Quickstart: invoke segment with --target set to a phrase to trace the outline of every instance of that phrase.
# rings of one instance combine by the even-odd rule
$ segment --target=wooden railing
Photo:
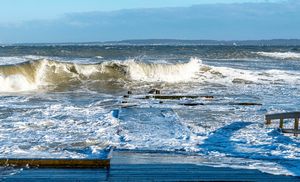
[[[300,134],[299,128],[299,124],[300,112],[288,112],[286,113],[280,113],[272,114],[268,114],[265,116],[266,122],[267,125],[271,124],[271,121],[279,119],[280,120],[279,124],[279,128],[281,129],[283,133],[292,133],[296,136],[298,136],[298,134]],[[284,129],[284,119],[294,119],[294,128],[292,129]]]

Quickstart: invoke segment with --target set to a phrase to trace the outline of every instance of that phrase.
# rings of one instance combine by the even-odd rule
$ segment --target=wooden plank
[[[283,118],[280,118],[280,121],[279,128],[283,129],[281,128],[283,128],[284,120]]]
[[[266,119],[266,124],[269,125],[271,124],[271,119]]]
[[[298,136],[298,133],[295,133],[298,131],[299,127],[299,118],[295,118],[294,129],[294,136]]]
[[[163,99],[175,100],[179,100],[185,98],[193,99],[200,98],[204,98],[211,99],[215,97],[211,96],[202,96],[186,95],[147,95],[149,96],[145,96],[144,99],[149,99],[153,98],[156,99],[160,99],[165,100]]]
[[[203,103],[180,103],[179,105],[189,106],[193,106],[204,105]]]
[[[268,114],[265,116],[266,120],[279,119],[283,118],[283,119],[298,118],[300,117],[300,112],[289,112],[285,113],[280,113],[272,114]]]
[[[230,103],[230,105],[235,105],[248,106],[259,106],[263,105],[260,103],[246,102],[241,102],[239,103]]]
[[[295,134],[293,133],[300,134],[300,130],[295,131],[295,129],[282,129],[280,130],[284,133],[288,133]]]
[[[32,159],[12,158],[2,159],[4,158],[0,159],[0,166],[9,166],[24,167],[26,166],[31,167],[52,168],[109,168],[110,164],[110,159]]]

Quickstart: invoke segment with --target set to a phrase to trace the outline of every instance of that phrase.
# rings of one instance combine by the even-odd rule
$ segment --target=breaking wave
[[[44,60],[38,60],[9,65],[4,65],[0,66],[0,92],[15,92],[33,90],[46,86],[55,85],[53,86],[63,85],[67,86],[79,84],[85,81],[112,81],[125,80],[151,82],[185,82],[191,80],[195,74],[199,69],[201,64],[201,60],[193,59],[186,63],[166,64],[142,63],[134,60],[120,61],[109,61],[96,64],[79,64],[62,62],[43,59]]]
[[[150,85],[154,83],[176,83],[176,85],[183,83],[203,84],[207,83],[228,85],[235,84],[300,84],[300,73],[294,71],[274,70],[256,70],[240,69],[228,67],[212,66],[206,64],[202,64],[201,60],[197,58],[191,58],[189,62],[172,64],[168,63],[147,63],[140,61],[133,60],[119,61],[108,61],[95,64],[82,64],[76,63],[55,61],[46,59],[29,61],[17,64],[5,65],[0,65],[0,92],[19,92],[43,89],[49,90],[54,89],[60,91],[71,89],[86,88],[99,91],[111,91],[129,86]]]
[[[257,54],[261,56],[273,58],[278,59],[300,59],[300,53],[292,52],[257,52]]]
[[[157,64],[137,63],[133,61],[128,61],[126,64],[131,79],[135,80],[151,82],[169,82],[173,83],[176,82],[183,82],[190,81],[195,75],[199,70],[201,66],[201,60],[200,60],[196,58],[192,58],[188,63],[168,64]]]

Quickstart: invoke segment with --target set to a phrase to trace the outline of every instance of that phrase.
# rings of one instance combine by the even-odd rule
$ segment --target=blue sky
[[[173,39],[203,39],[226,40],[264,39],[283,38],[300,38],[300,2],[296,0],[177,0],[39,0],[0,0],[0,43],[39,42],[80,42],[134,39],[168,38]]]
[[[0,23],[14,23],[27,20],[46,19],[59,18],[57,17],[61,16],[66,13],[77,12],[102,11],[109,11],[125,9],[140,8],[150,8],[173,7],[181,7],[194,5],[199,4],[227,3],[233,3],[256,2],[273,2],[284,1],[282,0],[0,0]]]

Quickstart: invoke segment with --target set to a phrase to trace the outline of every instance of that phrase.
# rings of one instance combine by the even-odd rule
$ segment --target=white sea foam
[[[0,55],[0,65],[5,65],[16,64],[32,60],[36,60],[49,59],[49,60],[55,58],[43,56],[30,55],[26,55],[24,56],[7,56],[1,57]]]
[[[185,123],[180,120],[180,119],[172,109],[146,108],[125,108],[121,110],[120,119],[119,134],[121,138],[120,144],[116,147],[128,149],[147,150],[167,150],[171,151],[178,150],[197,151],[196,146],[195,146],[200,138],[199,136],[193,135]]]
[[[99,151],[109,146],[117,147],[117,149],[166,151],[183,153],[192,158],[198,157],[202,164],[215,166],[256,169],[274,174],[288,174],[300,176],[300,139],[291,135],[284,135],[277,131],[278,123],[265,128],[264,121],[264,115],[268,112],[277,112],[294,111],[299,109],[300,102],[296,99],[299,95],[300,73],[289,65],[285,66],[285,61],[281,62],[283,69],[279,70],[264,66],[264,70],[254,68],[258,64],[264,64],[263,60],[252,62],[252,60],[241,63],[230,60],[226,61],[206,60],[204,65],[197,57],[185,62],[177,60],[154,60],[150,65],[147,61],[125,60],[106,61],[94,64],[95,58],[89,61],[79,58],[75,60],[60,58],[56,59],[48,57],[23,56],[0,61],[4,66],[0,66],[0,92],[16,92],[30,90],[39,90],[40,86],[49,88],[53,85],[71,86],[71,89],[55,92],[36,92],[29,94],[1,93],[0,112],[0,157],[92,158],[99,157]],[[156,99],[139,99],[133,95],[128,98],[121,97],[119,93],[125,93],[127,88],[138,94],[143,93],[158,85],[163,94],[202,95],[214,95],[213,99],[197,99],[165,100],[161,103]],[[121,90],[118,94],[111,92],[103,94],[97,90],[107,86],[115,89],[114,84],[119,81],[126,84],[116,87]],[[121,101],[137,104],[137,106],[120,109],[119,118],[114,117],[111,111],[118,108]],[[248,102],[262,103],[262,106],[242,106],[231,103]],[[92,93],[88,88],[86,82],[98,82],[107,84],[96,84]],[[202,103],[205,105],[186,106],[181,103]],[[284,122],[287,128],[293,127],[293,122],[288,120]],[[139,91],[139,86],[144,88]]]
[[[134,80],[150,82],[172,82],[170,83],[179,82],[186,82],[190,81],[194,78],[196,73],[199,71],[201,64],[201,60],[200,60],[196,58],[192,58],[188,63],[168,64],[149,64],[133,61],[128,61],[125,63],[128,67],[129,75],[130,73],[130,78]]]
[[[126,81],[130,80],[133,83],[137,84],[145,83],[149,84],[157,82],[174,83],[214,83],[227,85],[239,83],[252,84],[300,84],[300,73],[295,71],[271,70],[251,70],[217,66],[210,66],[202,63],[201,59],[195,58],[191,58],[189,62],[183,63],[146,63],[130,59],[125,61],[108,61],[96,64],[80,64],[65,62],[54,61],[45,59],[33,61],[29,61],[16,64],[0,66],[0,83],[1,85],[0,92],[15,92],[35,90],[49,86],[62,86],[66,88],[75,86],[74,84],[78,85],[89,82],[120,80]],[[19,61],[19,59],[16,60],[12,59],[12,61]],[[95,85],[97,88],[99,85]]]
[[[1,84],[0,88],[0,92],[16,92],[25,91],[34,90],[38,88],[38,85],[35,83],[30,82],[27,78],[22,75],[18,74],[14,75],[7,76],[1,75],[0,76],[0,84]]]
[[[257,54],[262,56],[274,58],[279,59],[300,59],[300,53],[292,52],[256,52]]]
[[[198,79],[204,82],[214,83],[227,85],[243,83],[246,84],[300,84],[300,73],[296,71],[288,71],[271,69],[269,70],[258,70],[260,71],[232,68],[228,67],[214,66],[203,65],[199,74],[198,75]]]
[[[147,63],[137,62],[133,60],[128,60],[124,62],[118,61],[110,61],[98,64],[82,64],[68,63],[48,60],[44,59],[36,61],[31,61],[18,63],[19,59],[11,61],[17,62],[17,64],[0,66],[0,82],[3,86],[0,90],[2,92],[15,92],[32,90],[37,89],[41,86],[44,86],[48,84],[53,85],[63,83],[67,87],[72,85],[74,80],[80,81],[83,79],[92,81],[94,80],[131,79],[135,81],[156,82],[186,82],[191,81],[200,67],[201,61],[196,58],[187,63],[169,64],[157,63],[153,64]]]
[[[24,57],[16,57],[12,56],[14,57],[0,57],[0,65],[15,64],[20,63],[26,61],[26,58]]]
[[[99,157],[99,152],[109,146],[115,146],[118,141],[119,137],[117,134],[118,121],[106,110],[99,106],[90,106],[80,107],[65,105],[61,102],[46,104],[45,102],[43,106],[30,106],[26,107],[27,100],[23,106],[25,111],[15,112],[11,118],[2,119],[0,124],[1,128],[0,141],[0,157],[31,158],[88,158]],[[10,107],[15,103],[10,103]],[[11,127],[7,128],[8,124]],[[30,98],[34,100],[36,98]]]

